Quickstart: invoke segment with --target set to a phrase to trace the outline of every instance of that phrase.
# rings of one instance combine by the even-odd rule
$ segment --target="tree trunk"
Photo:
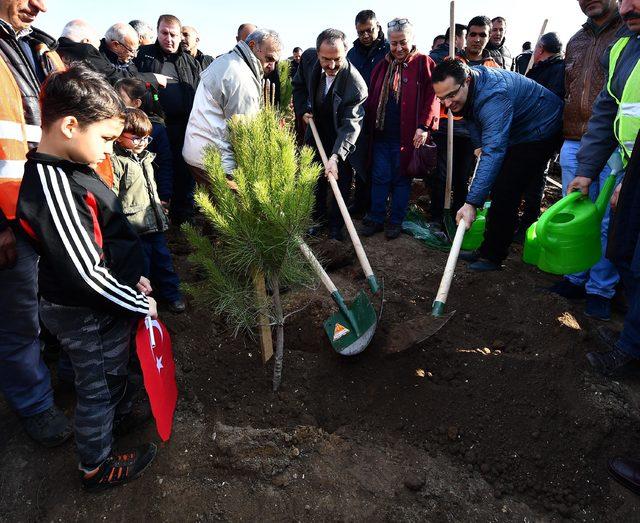
[[[271,278],[271,285],[273,296],[273,301],[276,318],[276,345],[274,365],[273,384],[273,390],[274,392],[278,390],[282,379],[283,355],[284,335],[284,318],[279,287],[279,281],[277,277]]]

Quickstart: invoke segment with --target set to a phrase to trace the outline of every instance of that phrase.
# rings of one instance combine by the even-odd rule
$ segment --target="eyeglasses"
[[[445,97],[437,97],[440,101],[444,103],[446,100],[450,100],[454,98],[458,93],[460,91],[464,84],[464,82],[458,86],[458,88],[444,96]]]
[[[411,22],[406,18],[400,18],[402,19],[393,20],[387,24],[388,29],[389,28],[396,27],[402,27],[407,25]]]
[[[115,43],[122,47],[130,53],[131,55],[136,56],[138,53],[138,49],[133,49],[122,43],[114,40]]]
[[[153,137],[149,135],[142,137],[125,133],[123,136],[127,138],[135,145],[143,145],[143,144],[147,145],[152,142],[153,138]]]
[[[370,29],[366,29],[357,31],[358,36],[363,36],[366,34],[373,35],[374,31],[375,33],[376,28],[372,28]]]

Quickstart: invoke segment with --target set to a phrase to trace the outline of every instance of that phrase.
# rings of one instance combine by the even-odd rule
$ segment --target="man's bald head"
[[[199,33],[195,27],[191,26],[182,26],[182,40],[181,44],[184,51],[194,56],[195,56],[197,52],[200,39]]]
[[[245,23],[240,25],[237,32],[236,41],[245,41],[247,37],[257,29],[257,25],[250,23]]]
[[[84,20],[80,19],[74,19],[67,23],[63,28],[61,36],[67,38],[72,41],[78,43],[85,43],[93,45],[97,49],[100,44],[100,40],[95,29]]]

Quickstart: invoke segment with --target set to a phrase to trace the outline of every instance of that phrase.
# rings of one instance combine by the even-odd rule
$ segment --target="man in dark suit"
[[[347,201],[353,177],[353,169],[347,160],[355,148],[356,141],[360,133],[364,110],[364,103],[367,97],[367,87],[360,74],[346,59],[346,38],[344,32],[334,29],[325,29],[318,37],[316,42],[317,60],[308,76],[301,75],[299,70],[293,81],[294,93],[294,105],[297,114],[303,114],[306,122],[313,117],[319,132],[322,144],[329,157],[325,170],[325,176],[321,177],[316,188],[316,203],[314,211],[314,219],[318,226],[310,230],[311,234],[318,234],[319,228],[327,219],[327,203],[328,177],[332,176],[337,179],[341,194]],[[328,217],[331,239],[343,240],[342,232],[343,222],[337,203],[333,201]],[[305,143],[315,148],[315,143],[309,127],[306,132]]]

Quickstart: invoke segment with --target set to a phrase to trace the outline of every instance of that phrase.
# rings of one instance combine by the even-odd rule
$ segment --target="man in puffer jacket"
[[[472,262],[470,269],[479,271],[498,270],[507,255],[517,221],[517,212],[523,192],[532,179],[541,176],[557,142],[561,130],[563,101],[549,90],[522,75],[501,69],[479,66],[471,68],[459,61],[444,61],[433,72],[432,79],[436,94],[443,104],[455,114],[464,115],[474,146],[483,149],[477,171],[464,204],[457,213],[457,221],[464,219],[468,228],[476,218],[476,208],[483,206],[490,193],[492,200],[483,243],[479,250],[460,256]]]
[[[220,151],[224,171],[230,176],[236,165],[228,136],[227,121],[236,114],[255,115],[260,108],[262,93],[262,77],[273,70],[281,52],[281,43],[279,35],[274,30],[258,29],[247,37],[246,41],[239,41],[232,51],[217,58],[202,75],[188,123],[183,152],[184,159],[191,168],[194,175],[199,181],[206,183],[207,179],[203,163],[203,149],[208,145],[212,145]]]

